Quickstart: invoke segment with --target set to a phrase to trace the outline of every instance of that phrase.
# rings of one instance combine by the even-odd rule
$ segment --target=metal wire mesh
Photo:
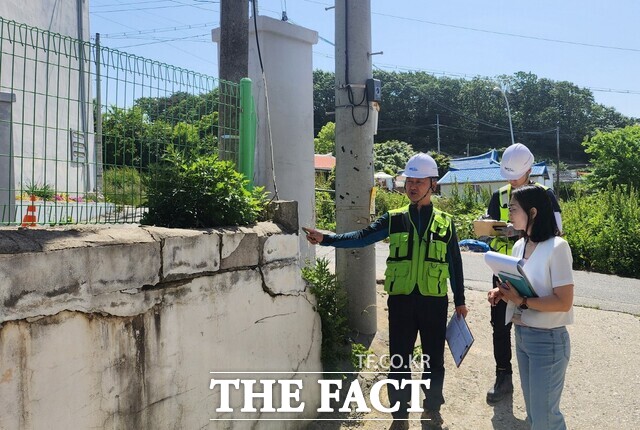
[[[238,162],[239,84],[225,82],[221,84],[212,77],[100,46],[98,37],[94,44],[0,18],[0,225],[25,224],[43,224],[93,223],[136,223],[145,209],[145,183],[152,180],[149,167],[159,162],[169,146],[185,151],[220,152],[221,157]]]

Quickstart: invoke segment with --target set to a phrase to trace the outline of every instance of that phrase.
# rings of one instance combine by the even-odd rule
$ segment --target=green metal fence
[[[250,131],[256,126],[240,119],[240,86],[235,83],[221,82],[212,77],[100,46],[99,35],[93,44],[0,18],[0,225],[24,224],[117,223],[137,222],[145,209],[145,181],[149,181],[149,166],[160,161],[168,145],[187,151],[218,152],[238,163],[238,146],[228,145],[229,141],[240,141],[240,123]],[[218,126],[218,111],[225,114],[224,128]],[[243,109],[250,113],[251,105]]]

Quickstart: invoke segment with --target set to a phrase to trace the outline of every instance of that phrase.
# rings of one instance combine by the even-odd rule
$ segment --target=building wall
[[[93,117],[91,106],[91,82],[89,78],[92,56],[89,46],[77,42],[78,38],[88,43],[90,38],[89,19],[89,4],[87,0],[45,0],[33,1],[3,0],[0,4],[0,16],[5,21],[0,28],[1,48],[0,65],[0,92],[16,95],[12,109],[13,135],[13,153],[10,161],[14,167],[16,188],[47,184],[59,191],[82,195],[86,192],[91,192],[95,186],[94,176]],[[72,158],[71,129],[84,135],[85,155],[84,160]],[[1,153],[0,157],[10,157]]]
[[[314,310],[314,299],[307,291],[298,266],[298,235],[267,222],[251,228],[198,231],[142,227],[89,227],[71,230],[0,230],[0,282],[3,286],[0,297],[0,429],[81,429],[96,428],[139,429],[175,429],[218,428],[209,419],[232,418],[259,418],[259,413],[239,412],[244,402],[240,391],[232,390],[230,403],[234,413],[215,412],[222,393],[209,387],[211,379],[266,379],[264,374],[236,375],[209,372],[288,372],[273,379],[298,379],[304,381],[299,400],[305,403],[304,413],[270,413],[269,418],[313,418],[319,405],[318,375],[304,372],[321,372],[320,354],[321,328],[319,316]],[[224,421],[225,428],[303,428],[305,421]]]

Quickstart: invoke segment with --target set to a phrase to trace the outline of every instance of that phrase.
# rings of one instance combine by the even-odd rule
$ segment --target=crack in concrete
[[[285,316],[295,314],[295,312],[288,312],[290,313],[285,313],[272,315],[264,317],[258,320],[254,321],[254,324],[258,324],[263,322],[268,319],[277,317],[281,316]]]

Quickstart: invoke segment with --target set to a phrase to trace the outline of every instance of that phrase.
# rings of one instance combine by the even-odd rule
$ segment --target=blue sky
[[[640,0],[616,0],[608,2],[591,0],[539,0],[535,1],[473,0],[371,0],[372,20],[372,52],[384,51],[374,58],[374,66],[387,70],[407,71],[418,70],[446,76],[470,78],[477,76],[493,77],[523,71],[554,80],[564,80],[592,89],[596,102],[613,107],[623,114],[640,118]],[[217,49],[210,36],[211,29],[219,26],[220,2],[215,0],[90,0],[91,33],[101,32],[101,43],[105,46],[207,74],[217,76]],[[284,9],[290,22],[319,32],[320,40],[313,50],[314,68],[334,70],[334,9],[325,10],[335,4],[330,0],[257,0],[259,14],[281,19]]]

